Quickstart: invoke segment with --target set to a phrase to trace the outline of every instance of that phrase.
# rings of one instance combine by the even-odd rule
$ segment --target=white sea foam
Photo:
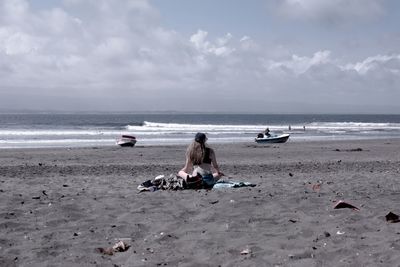
[[[400,123],[372,123],[352,122],[315,122],[308,124],[306,127],[309,129],[353,129],[357,130],[374,129],[400,129]]]
[[[32,130],[18,129],[14,129],[12,130],[0,130],[0,136],[86,136],[84,135],[88,136],[111,135],[116,135],[121,133],[121,131],[101,131],[79,130]]]
[[[180,132],[184,131],[188,132],[192,132],[201,131],[206,132],[210,131],[215,132],[219,131],[221,132],[234,131],[238,132],[239,131],[243,132],[246,131],[253,131],[262,130],[264,126],[258,125],[235,125],[223,124],[225,125],[217,124],[189,124],[167,123],[161,123],[144,121],[143,126],[127,125],[125,129],[132,131],[157,131]]]
[[[265,125],[254,124],[254,125],[210,124],[189,124],[167,123],[161,123],[144,121],[143,126],[126,125],[127,131],[141,132],[149,134],[153,133],[157,134],[170,133],[193,133],[201,131],[218,135],[218,134],[235,133],[237,134],[242,133],[254,133],[262,131],[265,129]],[[371,123],[349,122],[314,122],[307,124],[298,124],[290,125],[291,129],[290,131],[297,131],[305,129],[308,130],[323,131],[341,133],[339,132],[374,130],[400,130],[400,123]],[[271,124],[267,126],[272,130],[277,131],[286,131],[289,129],[289,125],[275,124]]]

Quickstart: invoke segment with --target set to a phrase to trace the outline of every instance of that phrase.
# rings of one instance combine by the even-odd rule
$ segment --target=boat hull
[[[129,141],[126,142],[122,141],[118,141],[117,144],[118,145],[122,147],[133,147],[135,145],[136,141],[135,142]]]
[[[133,147],[136,143],[137,141],[135,137],[126,135],[121,136],[116,142],[116,144],[122,147]]]
[[[263,137],[257,137],[255,138],[255,142],[260,143],[284,143],[288,140],[290,135],[288,134],[281,134],[283,135],[273,136],[269,137],[264,135]]]

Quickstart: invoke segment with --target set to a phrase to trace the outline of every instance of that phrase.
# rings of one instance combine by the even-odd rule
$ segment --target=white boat
[[[135,136],[127,135],[123,135],[117,139],[116,144],[122,147],[133,147],[136,143],[137,141]]]
[[[281,135],[271,134],[259,133],[255,139],[255,142],[260,143],[285,143],[289,138],[290,134],[279,134]]]

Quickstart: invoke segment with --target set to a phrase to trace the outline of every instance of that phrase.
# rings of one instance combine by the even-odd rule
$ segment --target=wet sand
[[[397,266],[400,261],[400,223],[388,223],[384,216],[390,212],[400,215],[400,139],[389,140],[307,142],[290,142],[283,144],[260,145],[253,143],[227,144],[210,144],[215,150],[222,171],[232,179],[256,183],[257,187],[213,190],[162,191],[138,193],[137,187],[140,183],[161,174],[167,175],[175,173],[183,166],[186,146],[143,147],[139,145],[133,148],[107,147],[103,148],[17,149],[0,151],[0,266]],[[130,246],[127,251],[105,256],[96,249],[110,247],[121,239]],[[333,208],[338,200],[343,200],[359,208],[359,210]]]

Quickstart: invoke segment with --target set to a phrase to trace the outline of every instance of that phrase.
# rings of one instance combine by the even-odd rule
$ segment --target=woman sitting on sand
[[[207,136],[203,133],[197,133],[194,140],[187,149],[186,154],[186,162],[184,167],[179,171],[178,175],[184,179],[188,188],[212,188],[213,186],[220,177],[224,175],[219,169],[214,151],[214,150],[206,146]],[[191,175],[188,173],[193,170]],[[214,169],[214,173],[211,171]]]

